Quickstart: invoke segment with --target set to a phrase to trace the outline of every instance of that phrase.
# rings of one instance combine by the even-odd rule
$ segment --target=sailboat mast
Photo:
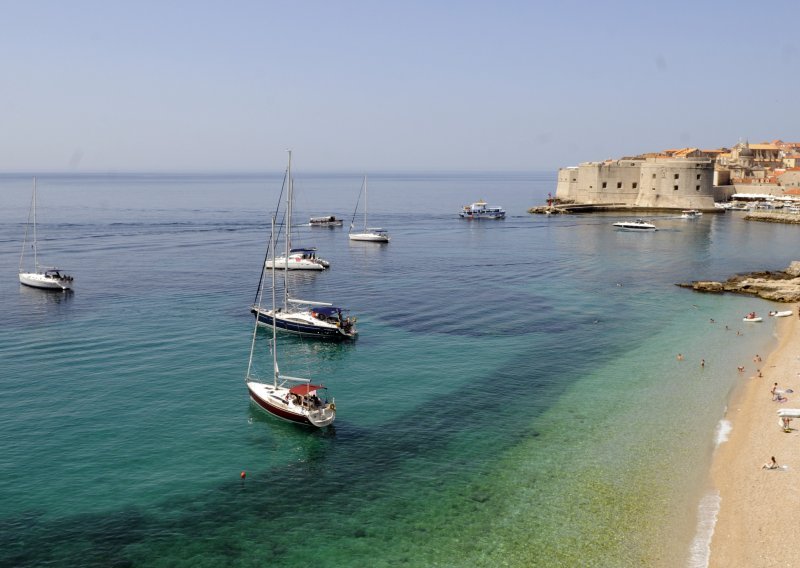
[[[288,185],[287,198],[286,221],[286,231],[285,238],[286,242],[284,276],[284,310],[288,312],[288,279],[289,263],[291,224],[292,212],[293,190],[293,180],[291,170],[291,160],[292,152],[288,149],[288,162],[287,173]]]
[[[276,281],[275,270],[274,235],[275,219],[273,215],[271,225],[271,245],[273,252],[272,288],[272,330],[273,334],[272,343],[273,365],[273,383],[275,387],[277,387],[279,370],[278,369],[277,357],[276,326],[276,315],[275,311],[276,301],[275,285]]]
[[[364,231],[367,232],[367,212],[368,208],[367,193],[367,177],[365,174],[364,179],[364,192],[365,202],[364,225]]]
[[[37,247],[36,210],[36,176],[33,179],[33,206],[32,204],[33,212],[33,239],[34,261],[34,271],[38,273],[39,272],[38,257]]]

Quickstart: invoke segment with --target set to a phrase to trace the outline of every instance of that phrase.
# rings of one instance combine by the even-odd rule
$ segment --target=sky
[[[405,1],[399,2],[333,0],[257,1],[0,1],[0,172],[253,172],[282,170],[290,147],[295,167],[308,171],[536,171],[669,148],[732,146],[739,141],[800,140],[800,114],[795,103],[800,92],[800,43],[794,2],[640,1]]]

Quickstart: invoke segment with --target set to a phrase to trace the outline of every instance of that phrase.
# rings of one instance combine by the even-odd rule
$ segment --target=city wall
[[[560,200],[580,204],[660,209],[687,209],[714,210],[714,170],[712,161],[708,159],[676,158],[649,158],[583,163],[576,167],[559,169],[556,196]]]

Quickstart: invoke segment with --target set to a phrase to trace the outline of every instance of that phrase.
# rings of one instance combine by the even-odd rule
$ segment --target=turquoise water
[[[12,566],[499,566],[673,566],[687,560],[718,422],[732,390],[745,379],[735,369],[742,364],[753,375],[752,354],[767,352],[773,340],[773,322],[744,326],[741,314],[772,309],[769,303],[745,297],[699,295],[672,285],[677,282],[764,268],[783,268],[793,259],[794,227],[744,222],[737,214],[709,215],[693,221],[661,216],[657,234],[630,234],[610,230],[618,216],[531,217],[524,212],[554,190],[554,174],[370,175],[370,224],[388,228],[394,240],[387,246],[349,242],[343,229],[299,228],[297,243],[317,247],[333,268],[321,274],[290,276],[299,296],[348,306],[359,319],[361,337],[349,345],[286,339],[279,347],[282,371],[323,381],[337,400],[337,422],[329,431],[315,432],[275,421],[249,405],[244,381],[253,323],[247,309],[253,298],[268,232],[266,223],[280,191],[281,176],[48,176],[38,179],[40,253],[76,276],[75,293],[55,294],[20,287],[15,277],[32,184],[27,176],[0,176],[0,314],[0,564]],[[349,221],[360,186],[360,174],[297,176],[297,218],[333,213]],[[460,205],[481,198],[508,209],[508,220],[472,224],[455,218]],[[268,369],[267,332],[260,331],[257,368]]]

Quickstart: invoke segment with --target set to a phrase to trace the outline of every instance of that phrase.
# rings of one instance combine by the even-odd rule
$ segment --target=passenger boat
[[[280,419],[300,425],[322,428],[328,426],[334,422],[336,414],[336,407],[334,399],[328,400],[327,390],[323,385],[312,384],[310,379],[290,376],[281,373],[278,364],[277,327],[273,319],[272,330],[272,380],[263,380],[256,376],[253,369],[253,361],[256,343],[258,322],[254,325],[247,371],[245,379],[251,401],[260,409]],[[272,307],[275,311],[275,273],[273,269],[272,273]],[[274,252],[274,226],[275,220],[273,216],[270,243],[270,247]],[[263,287],[259,286],[257,307],[260,309]],[[262,284],[264,279],[262,270]]]
[[[43,289],[64,291],[73,288],[73,277],[66,274],[57,268],[43,268],[38,261],[38,254],[36,208],[36,179],[34,176],[31,208],[29,213],[28,226],[32,226],[32,245],[34,261],[34,269],[30,273],[23,268],[25,252],[27,248],[28,230],[27,225],[20,258],[18,278],[21,284],[32,287]]]
[[[495,220],[500,219],[504,219],[506,214],[505,210],[499,206],[489,206],[484,200],[480,200],[477,202],[463,206],[459,214],[461,218],[470,220],[489,219]]]
[[[334,216],[323,216],[319,217],[311,217],[308,224],[312,227],[330,227],[343,226],[343,220],[339,219]]]
[[[681,218],[690,219],[694,219],[698,218],[702,216],[702,212],[698,210],[694,209],[689,209],[691,210],[683,210],[681,216]]]
[[[627,231],[650,232],[657,230],[656,226],[641,219],[636,219],[635,221],[631,221],[619,222],[613,223],[613,226],[621,230]]]

